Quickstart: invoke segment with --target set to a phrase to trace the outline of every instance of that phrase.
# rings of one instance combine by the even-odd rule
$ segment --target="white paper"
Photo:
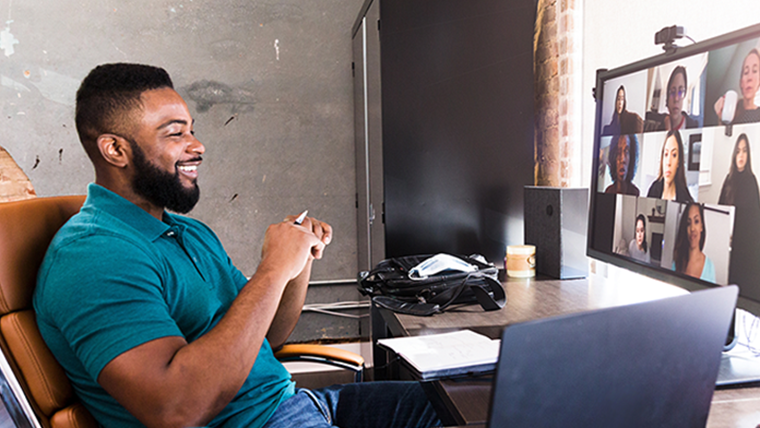
[[[379,344],[391,349],[406,360],[421,373],[432,371],[467,367],[488,364],[495,364],[498,359],[500,344],[500,340],[487,337],[469,330],[462,330],[455,332],[430,335],[385,339],[378,340]]]

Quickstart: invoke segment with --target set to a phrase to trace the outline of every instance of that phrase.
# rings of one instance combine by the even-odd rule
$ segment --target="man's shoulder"
[[[61,228],[55,236],[50,246],[53,249],[75,244],[86,245],[92,243],[99,245],[104,241],[111,240],[129,242],[139,245],[144,242],[144,238],[130,226],[118,218],[104,211],[86,207],[70,218]]]

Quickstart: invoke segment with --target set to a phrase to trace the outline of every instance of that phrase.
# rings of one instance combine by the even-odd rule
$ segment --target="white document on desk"
[[[456,332],[419,336],[384,339],[378,340],[378,344],[392,350],[406,361],[420,376],[423,380],[472,374],[477,375],[493,371],[499,355],[500,339],[493,339],[469,330],[462,330]]]

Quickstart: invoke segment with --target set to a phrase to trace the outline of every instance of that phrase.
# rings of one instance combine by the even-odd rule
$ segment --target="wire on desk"
[[[342,313],[337,311],[353,309],[360,309],[369,308],[370,304],[369,301],[346,301],[342,302],[327,303],[315,304],[310,304],[304,305],[302,311],[305,312],[315,312],[335,316],[355,319],[359,319],[370,316],[367,314],[363,314],[359,315]]]

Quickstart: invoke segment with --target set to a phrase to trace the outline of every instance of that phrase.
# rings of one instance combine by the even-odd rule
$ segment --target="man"
[[[100,423],[106,427],[125,426],[185,427],[202,425],[232,427],[339,426],[427,426],[438,422],[418,383],[367,383],[309,391],[296,389],[284,367],[273,356],[272,349],[283,344],[295,326],[304,301],[313,259],[320,259],[332,236],[331,226],[308,217],[298,226],[291,216],[267,229],[259,267],[249,281],[234,267],[215,234],[201,222],[164,211],[189,212],[199,199],[198,170],[205,148],[193,135],[193,119],[164,69],[135,64],[106,64],[93,69],[77,91],[76,123],[81,142],[95,168],[96,182],[89,185],[85,206],[56,234],[40,270],[34,303],[42,336],[66,371],[80,399]]]

